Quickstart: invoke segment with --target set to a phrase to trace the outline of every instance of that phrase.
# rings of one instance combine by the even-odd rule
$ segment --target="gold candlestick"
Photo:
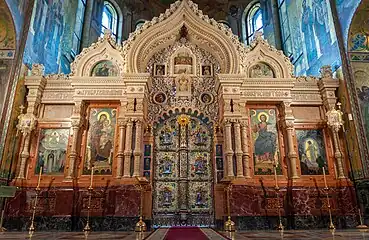
[[[235,224],[231,219],[230,199],[230,196],[232,187],[232,183],[230,181],[225,189],[226,190],[227,202],[227,210],[228,220],[224,223],[224,227],[225,231],[229,233],[229,238],[233,239],[233,236],[232,236],[235,231]]]
[[[41,162],[40,167],[40,169],[38,179],[37,187],[35,188],[36,194],[34,202],[33,211],[31,220],[31,224],[29,228],[29,234],[31,238],[35,230],[34,223],[34,221],[36,210],[38,200],[38,196],[40,191],[40,183],[43,170],[43,162]]]
[[[93,187],[92,188],[93,184],[94,167],[93,164],[91,168],[90,182],[90,186],[88,188],[89,199],[88,200],[88,206],[87,219],[86,224],[83,230],[86,233],[91,231],[91,229],[89,225],[90,214],[91,202]]]
[[[281,210],[281,208],[279,196],[279,191],[280,189],[278,185],[278,178],[277,174],[276,165],[272,166],[274,167],[275,185],[275,189],[278,203],[278,210],[279,224],[277,228],[279,231],[283,231],[284,229],[284,227],[282,223]]]
[[[142,177],[136,177],[136,180],[138,181],[138,185],[137,183],[136,187],[140,192],[140,202],[139,217],[139,221],[136,223],[135,228],[135,232],[137,232],[136,237],[137,240],[141,240],[144,239],[144,233],[147,229],[146,223],[143,220],[143,211],[144,197],[144,193],[147,189],[149,186],[149,182],[146,178]]]
[[[144,189],[142,185],[140,183],[138,187],[140,191],[140,213],[139,220],[136,224],[135,231],[141,233],[145,232],[146,230],[146,225],[144,221],[143,220],[143,197]]]
[[[328,190],[329,190],[326,180],[325,168],[323,167],[322,166],[324,180],[325,186],[324,190],[326,191],[326,195],[328,207],[329,214],[330,220],[329,231],[330,229],[333,233],[335,231],[335,227],[332,220],[331,208],[329,196]]]
[[[362,217],[361,211],[359,206],[358,208],[359,219],[360,221],[360,226],[359,224],[356,228],[360,230],[358,231],[362,231],[364,232],[368,231],[368,226],[364,224]]]

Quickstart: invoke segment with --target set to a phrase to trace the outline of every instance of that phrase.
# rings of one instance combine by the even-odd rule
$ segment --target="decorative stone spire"
[[[323,78],[333,78],[333,73],[330,65],[326,65],[322,66],[320,70],[321,76]]]
[[[42,64],[34,63],[33,65],[32,63],[31,75],[34,76],[43,76],[44,72],[44,66]]]

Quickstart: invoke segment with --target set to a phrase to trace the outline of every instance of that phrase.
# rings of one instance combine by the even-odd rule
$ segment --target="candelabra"
[[[91,231],[90,223],[89,225],[90,217],[91,201],[93,190],[93,180],[94,170],[94,166],[92,166],[91,169],[90,182],[90,186],[88,188],[88,205],[87,210],[88,208],[87,215],[87,219],[86,224],[83,230],[86,234],[87,233]]]
[[[275,184],[275,188],[277,199],[278,205],[277,203],[278,210],[279,224],[277,228],[279,231],[283,231],[284,229],[284,227],[282,223],[281,208],[279,196],[279,193],[280,189],[278,185],[278,180],[276,167],[274,164],[274,170]]]
[[[236,225],[235,224],[231,219],[231,214],[230,201],[230,197],[232,189],[232,183],[229,181],[227,184],[226,188],[225,186],[227,205],[227,213],[228,217],[226,222],[224,223],[224,227],[225,231],[229,234],[229,238],[232,239],[234,239],[234,234]]]
[[[29,228],[29,234],[31,238],[35,230],[34,223],[34,221],[36,210],[38,199],[38,198],[40,191],[40,183],[43,170],[43,162],[41,162],[40,165],[40,169],[38,179],[37,187],[35,188],[36,194],[34,202],[33,211],[31,220],[31,224]]]
[[[139,220],[136,224],[135,226],[135,230],[137,233],[137,238],[135,239],[143,239],[143,231],[144,233],[147,229],[145,222],[143,220],[143,207],[144,193],[148,184],[149,183],[147,179],[142,177],[136,177],[138,183],[136,186],[137,188],[140,192],[140,203],[139,216]]]
[[[325,168],[323,166],[322,171],[323,169],[323,174],[325,187],[324,189],[326,193],[327,202],[328,206],[329,216],[330,220],[329,229],[330,230],[333,232],[335,229],[335,227],[333,223],[332,218],[331,208],[329,196],[329,190],[326,180]]]

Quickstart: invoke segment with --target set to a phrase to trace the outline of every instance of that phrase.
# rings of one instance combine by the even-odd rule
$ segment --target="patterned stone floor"
[[[110,240],[114,239],[127,240],[136,240],[136,233],[132,232],[92,232],[86,237],[83,232],[35,232],[31,238],[26,232],[7,232],[5,233],[0,233],[0,239],[7,239],[12,240],[18,239],[47,240],[75,240],[79,239],[98,240]],[[150,233],[145,233],[145,238]]]
[[[241,240],[247,240],[252,239],[259,240],[263,239],[274,240],[280,239],[295,240],[369,240],[369,232],[361,232],[355,229],[351,230],[336,230],[333,234],[328,230],[309,230],[293,231],[295,230],[288,231],[284,231],[282,235],[279,231],[251,231],[239,232],[235,233],[234,239]]]
[[[327,230],[308,230],[304,231],[285,231],[282,235],[277,231],[247,231],[234,233],[235,234],[233,239],[240,240],[247,240],[251,239],[260,240],[278,240],[282,239],[293,240],[369,240],[369,232],[362,233],[357,230],[338,230],[333,234]],[[7,232],[5,233],[0,233],[0,239],[7,239],[11,240],[20,239],[49,240],[64,240],[68,239],[73,240],[79,239],[100,240],[110,240],[114,239],[129,240],[136,240],[136,233],[132,232],[91,232],[86,238],[83,232],[35,232],[31,239],[27,232]],[[162,229],[162,231],[157,231],[163,234],[151,234],[149,237],[149,233],[144,234],[147,240],[160,240],[164,239],[166,230]],[[204,229],[209,239],[220,239],[218,234],[214,234],[209,230]],[[188,239],[192,240],[196,239]]]

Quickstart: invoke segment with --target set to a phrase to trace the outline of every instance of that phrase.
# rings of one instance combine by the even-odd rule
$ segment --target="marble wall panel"
[[[106,216],[129,217],[137,217],[139,213],[140,195],[134,186],[128,185],[112,188],[107,189],[101,188],[94,189],[91,201],[91,216],[97,216],[95,217]],[[49,216],[83,216],[87,215],[88,197],[88,193],[87,189],[57,188],[59,189],[42,189],[39,196],[38,205],[36,209],[36,215]],[[22,189],[16,192],[16,196],[7,202],[6,213],[7,217],[14,217],[31,216],[35,197],[35,193],[34,189]]]
[[[278,216],[278,201],[274,188],[265,188],[249,186],[234,186],[231,195],[231,206],[232,216]],[[328,203],[324,189],[318,189],[314,187],[306,187],[302,188],[281,188],[280,193],[280,200],[279,204],[281,207],[282,215],[307,216],[319,216],[328,215]],[[342,216],[351,216],[357,214],[356,207],[355,192],[352,187],[339,187],[329,190],[330,205],[332,206],[332,214]]]

